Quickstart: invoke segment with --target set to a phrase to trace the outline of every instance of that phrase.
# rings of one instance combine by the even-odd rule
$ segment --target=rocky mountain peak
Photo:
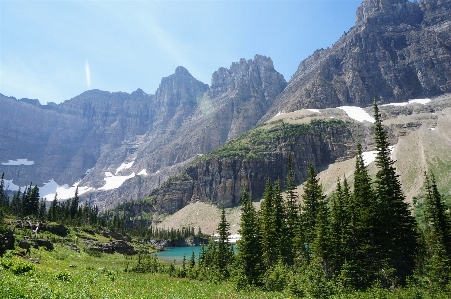
[[[203,83],[192,76],[186,68],[180,66],[176,68],[175,73],[162,79],[158,89],[155,93],[156,101],[166,107],[171,106],[174,108],[180,105],[195,105],[197,96],[202,93],[203,93],[208,89],[208,85]]]
[[[229,69],[221,68],[212,75],[210,93],[210,97],[215,97],[221,94],[237,90],[241,87],[250,88],[251,92],[262,87],[263,89],[271,83],[275,83],[282,88],[281,89],[277,88],[277,94],[270,92],[270,97],[275,96],[286,86],[286,82],[283,76],[275,70],[272,59],[268,57],[260,55],[255,55],[254,59],[246,60],[243,58],[238,62],[233,62]],[[263,93],[267,93],[264,89]]]
[[[418,2],[410,2],[407,0],[364,0],[361,5],[357,10],[356,15],[356,24],[365,21],[374,20],[375,23],[380,24],[395,25],[395,23],[399,24],[404,23],[409,24],[414,23],[418,23],[421,19],[422,12],[421,11]]]

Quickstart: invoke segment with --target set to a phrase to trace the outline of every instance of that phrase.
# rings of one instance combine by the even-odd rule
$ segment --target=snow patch
[[[390,106],[388,105],[395,106],[407,106],[405,105],[416,103],[425,105],[426,104],[430,102],[432,100],[427,98],[428,99],[412,99],[408,100],[408,102],[395,103],[391,103],[382,105],[383,106]]]
[[[131,168],[134,163],[134,160],[128,163],[122,163],[117,169],[115,173],[115,175],[120,174],[122,170]]]
[[[4,180],[4,187],[6,190],[17,191],[19,190],[19,186],[14,184],[13,181],[14,180]],[[21,188],[22,191],[25,188]]]
[[[144,169],[142,170],[137,174],[140,175],[147,175],[147,171],[148,170]]]
[[[43,185],[45,186],[39,188],[40,195],[46,200],[49,201],[53,200],[56,194],[58,199],[67,199],[75,197],[75,192],[78,186],[78,196],[95,189],[91,187],[87,187],[79,186],[80,181],[78,181],[70,187],[68,184],[58,185],[53,179]]]
[[[345,111],[349,117],[360,122],[367,121],[373,123],[375,122],[374,118],[369,115],[366,111],[359,107],[353,106],[340,106],[342,107],[337,107],[337,108]]]
[[[434,128],[429,128],[429,130],[434,131],[437,129],[433,127]]]
[[[322,113],[318,110],[320,109],[306,109],[306,110],[317,113]]]
[[[89,174],[93,168],[89,168],[91,169],[87,169],[87,172],[86,170],[85,175]]]
[[[98,189],[101,190],[110,190],[118,188],[127,180],[134,177],[135,175],[134,171],[131,175],[125,176],[114,176],[109,172],[105,172],[106,177],[104,179],[106,183],[105,184],[105,185]],[[108,173],[108,177],[107,175]]]
[[[367,166],[373,162],[375,161],[378,151],[367,151],[369,152],[364,152],[363,151],[362,156],[364,163],[364,165]]]
[[[13,166],[20,165],[33,165],[34,163],[34,161],[29,161],[26,159],[19,159],[15,160],[10,160],[7,162],[0,163],[3,165],[8,166],[15,165]]]
[[[367,151],[369,152],[364,152],[363,151],[362,156],[364,163],[364,165],[367,166],[376,160],[376,159],[378,152],[379,151]],[[396,146],[389,146],[389,149],[391,153],[392,156],[394,149],[394,147]]]

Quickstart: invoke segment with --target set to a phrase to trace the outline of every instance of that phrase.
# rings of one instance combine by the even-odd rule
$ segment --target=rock
[[[48,250],[52,250],[54,249],[54,245],[49,240],[39,239],[33,239],[34,246],[35,248],[44,247]]]
[[[67,247],[65,248],[71,249],[69,250],[73,250],[77,252],[81,252],[80,251],[79,247],[75,244],[69,244],[65,246]]]
[[[87,250],[89,250],[110,254],[112,254],[116,252],[121,254],[132,255],[139,253],[134,249],[134,247],[129,244],[125,241],[113,241],[110,243],[105,243],[95,242],[87,246]]]
[[[40,229],[40,230],[45,231],[47,231],[62,237],[64,237],[69,233],[69,229],[65,226],[60,224],[56,225],[56,224],[51,225],[49,224],[41,224]]]
[[[181,174],[172,178],[160,188],[153,190],[149,197],[157,214],[171,214],[181,209],[191,202],[200,201],[230,207],[238,205],[245,185],[254,199],[259,199],[262,195],[268,178],[274,181],[278,179],[283,183],[287,171],[288,153],[292,153],[291,156],[296,182],[302,183],[307,176],[307,171],[310,163],[319,171],[339,159],[350,158],[355,154],[355,140],[363,140],[364,135],[364,126],[335,120],[326,120],[307,125],[298,125],[290,127],[282,125],[272,126],[268,129],[259,128],[252,131],[235,141],[236,144],[248,144],[239,150],[226,146],[221,152],[204,155],[197,163],[193,163]],[[294,133],[284,136],[285,129]],[[251,148],[259,148],[263,149],[251,152]],[[267,140],[265,136],[275,136]],[[248,158],[252,152],[254,157]],[[265,130],[272,130],[270,134]]]
[[[13,232],[10,230],[8,230],[2,234],[0,234],[0,256],[2,256],[6,250],[14,250],[14,246],[15,238]]]
[[[22,240],[20,240],[18,246],[21,248],[27,250],[28,253],[29,249],[30,251],[31,245],[28,241]]]

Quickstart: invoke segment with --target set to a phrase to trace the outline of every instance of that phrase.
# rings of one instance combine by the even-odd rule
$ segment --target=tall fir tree
[[[287,225],[286,218],[287,216],[280,183],[277,179],[273,187],[273,197],[272,201],[273,205],[273,214],[274,222],[276,229],[276,234],[277,238],[275,241],[274,246],[278,249],[277,258],[278,260],[283,261],[285,256],[286,256],[290,253],[291,245],[286,242]]]
[[[299,240],[300,240],[299,248],[302,252],[300,257],[304,262],[309,263],[312,257],[312,247],[316,232],[316,225],[318,210],[318,208],[324,197],[322,193],[322,188],[316,176],[316,174],[312,164],[309,164],[308,177],[304,185],[304,193],[302,196],[301,219],[301,227]]]
[[[379,237],[377,241],[380,249],[378,254],[383,260],[383,264],[394,269],[394,275],[400,280],[401,284],[405,283],[407,276],[411,274],[414,268],[414,263],[417,246],[417,241],[416,224],[407,204],[394,166],[394,162],[391,158],[391,152],[388,141],[387,132],[383,129],[381,116],[376,102],[374,102],[375,136],[376,149],[378,152],[376,158],[376,165],[378,168],[375,181],[375,194],[378,206],[377,214],[379,222]]]
[[[256,286],[261,285],[262,281],[263,271],[262,246],[260,233],[259,230],[260,225],[257,213],[254,208],[250,197],[244,189],[241,199],[241,204],[242,208],[239,233],[242,237],[238,242],[239,250],[236,258],[237,260],[237,266],[241,269],[246,279],[246,284]]]
[[[224,279],[229,277],[230,273],[230,267],[233,261],[233,255],[234,255],[232,246],[229,242],[228,238],[230,234],[230,225],[226,219],[225,208],[223,204],[221,212],[221,218],[217,230],[219,236],[217,244],[217,266],[221,276]]]
[[[445,285],[451,280],[451,223],[447,213],[445,203],[443,197],[438,190],[434,175],[432,173],[429,178],[426,174],[426,186],[427,192],[425,202],[425,239],[427,259],[429,265],[427,273],[431,281],[440,285]]]
[[[76,188],[75,195],[71,202],[70,207],[70,218],[73,219],[77,216],[79,202],[78,189],[78,185]]]
[[[351,223],[352,227],[354,244],[353,249],[353,255],[348,266],[353,267],[352,278],[354,287],[361,288],[367,287],[376,279],[380,264],[380,259],[378,253],[380,247],[376,241],[377,236],[380,235],[380,229],[377,211],[378,211],[378,206],[372,186],[372,182],[364,162],[361,144],[359,143],[357,147],[356,163],[354,173],[354,190],[349,212],[352,216]]]
[[[278,262],[280,250],[278,246],[281,237],[278,233],[277,224],[274,206],[273,197],[273,187],[269,178],[266,182],[266,185],[260,210],[260,230],[262,251],[262,255],[263,265],[266,270],[270,268]]]
[[[286,200],[286,232],[283,234],[284,238],[284,242],[286,245],[286,250],[284,254],[283,260],[285,264],[290,265],[294,264],[296,240],[296,235],[299,234],[300,229],[300,225],[298,205],[298,196],[296,190],[295,178],[292,164],[291,155],[288,155],[287,174],[285,183],[286,189],[285,188]]]

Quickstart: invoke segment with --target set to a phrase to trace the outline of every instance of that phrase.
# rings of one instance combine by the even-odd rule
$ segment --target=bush
[[[27,273],[35,269],[35,268],[34,264],[16,257],[2,257],[4,258],[0,258],[0,266],[13,272],[14,274],[18,275]]]
[[[287,285],[290,278],[293,274],[292,270],[280,262],[274,266],[266,272],[263,279],[263,283],[265,287],[268,291],[282,291]]]

